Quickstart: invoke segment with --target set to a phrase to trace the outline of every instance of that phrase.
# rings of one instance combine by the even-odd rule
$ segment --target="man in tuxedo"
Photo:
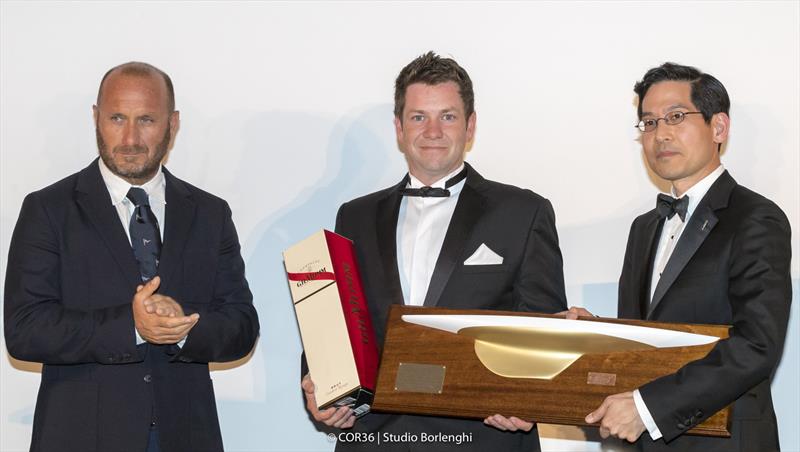
[[[164,72],[146,63],[131,62],[113,68],[103,77],[93,111],[100,157],[83,170],[25,197],[10,247],[5,288],[5,336],[9,353],[18,359],[43,363],[42,378],[35,411],[31,451],[222,451],[222,443],[208,363],[240,359],[252,349],[260,328],[245,275],[237,236],[227,202],[174,177],[161,163],[174,142],[179,125],[171,79]]]
[[[656,208],[636,218],[631,227],[619,286],[618,317],[670,322],[732,325],[729,339],[718,342],[705,358],[687,364],[676,372],[652,381],[634,391],[610,396],[585,419],[591,423],[600,422],[600,433],[637,442],[641,450],[710,451],[773,451],[779,449],[777,426],[770,391],[771,378],[782,352],[790,307],[790,225],[783,212],[770,200],[738,184],[720,163],[720,150],[729,133],[729,97],[723,85],[715,78],[692,67],[668,63],[648,71],[634,89],[639,98],[638,111],[641,140],[648,165],[658,176],[671,182],[671,195],[659,194]],[[731,438],[716,438],[686,435],[687,431],[733,402]]]
[[[408,174],[396,185],[343,204],[337,214],[336,231],[354,241],[378,344],[383,344],[387,315],[392,304],[462,308],[529,311],[553,313],[566,309],[561,253],[559,249],[553,209],[549,201],[531,191],[486,180],[464,160],[467,147],[474,137],[476,122],[472,84],[467,72],[454,61],[429,52],[411,62],[400,72],[395,85],[395,129],[398,143],[408,163]],[[471,440],[460,444],[446,443],[381,442],[381,447],[390,450],[527,450],[539,450],[538,435],[534,432],[504,432],[474,420],[371,413],[356,421],[349,407],[318,411],[314,402],[313,383],[307,374],[302,385],[307,397],[307,407],[315,419],[334,427],[381,434],[471,434]],[[373,450],[376,442],[338,442],[337,450]],[[495,416],[513,430],[518,419]],[[492,417],[484,422],[504,429]]]

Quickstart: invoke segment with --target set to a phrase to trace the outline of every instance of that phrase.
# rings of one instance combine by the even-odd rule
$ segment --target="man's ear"
[[[711,124],[714,130],[714,134],[713,141],[716,143],[721,144],[727,140],[729,132],[730,124],[730,119],[728,115],[724,112],[720,112],[713,115],[711,119]]]
[[[174,145],[177,134],[180,127],[180,112],[176,110],[171,113],[169,118],[170,130],[170,141],[168,149],[172,149]]]

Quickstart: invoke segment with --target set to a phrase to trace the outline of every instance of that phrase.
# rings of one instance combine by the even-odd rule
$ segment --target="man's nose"
[[[138,145],[140,138],[140,133],[138,128],[135,123],[127,122],[123,129],[122,144],[128,146]]]
[[[424,137],[434,139],[442,137],[442,128],[440,123],[438,119],[431,119],[426,126],[424,132]]]
[[[656,128],[652,133],[656,134],[655,135],[656,142],[661,142],[670,141],[672,137],[673,130],[673,126],[666,123],[666,121],[660,120]]]

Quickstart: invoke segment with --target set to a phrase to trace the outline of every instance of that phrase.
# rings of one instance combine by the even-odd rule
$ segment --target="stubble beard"
[[[107,145],[96,125],[96,138],[99,154],[104,163],[109,170],[116,175],[131,182],[143,183],[149,180],[156,174],[162,161],[168,150],[171,132],[171,127],[168,125],[163,138],[156,146],[156,151],[152,158],[146,160],[143,164],[126,168],[120,168],[113,158],[113,154],[118,153],[148,153],[149,149],[145,146],[136,145],[130,146],[118,145],[110,152]]]

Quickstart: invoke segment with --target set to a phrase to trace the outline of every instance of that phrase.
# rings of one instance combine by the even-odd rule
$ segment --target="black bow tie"
[[[429,197],[450,197],[450,190],[443,188],[436,188],[428,186],[424,186],[420,188],[403,188],[400,193],[404,196]]]
[[[671,196],[664,194],[658,194],[657,201],[656,210],[660,217],[670,219],[677,213],[682,221],[684,221],[686,216],[690,197],[686,196],[676,199]]]
[[[467,175],[467,166],[465,165],[463,170],[445,182],[445,188],[425,186],[418,188],[401,188],[401,194],[404,196],[431,197],[449,197],[450,193],[449,188],[465,179]],[[409,177],[407,174],[404,186],[408,183]]]

